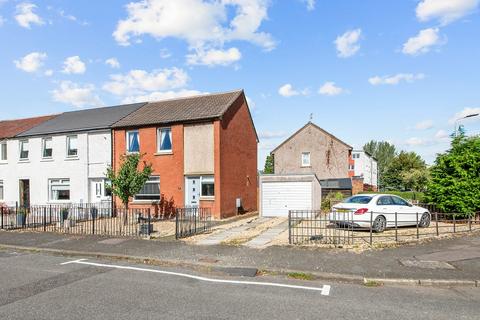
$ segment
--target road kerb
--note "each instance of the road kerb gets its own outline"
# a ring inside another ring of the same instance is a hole
[[[100,252],[89,252],[47,248],[32,247],[0,244],[0,249],[7,249],[28,252],[40,252],[63,256],[74,257],[80,257],[101,258],[115,260],[121,260],[139,263],[170,267],[183,267],[200,271],[212,271],[213,267],[217,270],[221,270],[222,267],[229,268],[234,266],[221,266],[214,264],[202,262],[190,262],[175,260],[159,259],[157,258],[106,253]],[[480,284],[479,280],[432,279],[412,279],[390,278],[373,278],[356,275],[319,272],[312,272],[303,270],[269,269],[261,269],[265,272],[278,275],[286,275],[297,272],[307,272],[315,277],[315,280],[321,280],[357,284],[364,284],[370,282],[374,282],[386,285],[400,285],[423,286],[469,286],[478,287]]]

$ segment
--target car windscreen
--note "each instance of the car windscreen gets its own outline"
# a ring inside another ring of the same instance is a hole
[[[346,203],[363,204],[367,204],[371,201],[373,197],[371,196],[354,196],[349,198],[348,198],[342,203]]]

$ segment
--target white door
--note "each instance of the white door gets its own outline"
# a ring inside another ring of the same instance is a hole
[[[104,179],[90,179],[90,196],[89,203],[94,203],[101,202],[103,198],[104,194]]]
[[[271,217],[283,216],[288,217],[289,210],[312,210],[312,182],[262,182],[262,193],[261,197],[262,201],[261,207],[262,211],[262,216]]]
[[[201,189],[200,181],[200,177],[186,177],[185,186],[186,193],[185,198],[185,205],[188,207],[199,207],[200,201],[200,187]]]

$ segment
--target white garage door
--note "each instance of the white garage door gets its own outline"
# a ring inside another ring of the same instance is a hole
[[[272,217],[281,216],[287,217],[289,210],[312,210],[312,182],[262,182],[262,216]]]

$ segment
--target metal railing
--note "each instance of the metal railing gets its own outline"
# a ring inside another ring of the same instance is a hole
[[[21,207],[17,206],[13,207],[3,206],[0,207],[0,229],[7,230],[18,230],[65,233],[70,234],[93,235],[120,236],[131,236],[136,237],[149,236],[153,231],[152,219],[149,208],[136,209],[124,209],[114,208],[109,204],[99,203],[93,204],[70,204],[48,205],[38,205],[26,207]]]
[[[209,232],[211,229],[213,224],[211,212],[210,208],[203,208],[191,207],[189,208],[178,208],[176,211],[176,239],[184,238],[192,236],[198,234]]]
[[[418,213],[396,212],[392,213],[382,212],[371,212],[357,213],[350,211],[333,210],[329,213],[308,210],[304,211],[289,211],[289,244],[325,244],[337,246],[361,244],[372,245],[393,242],[401,242],[450,234],[480,230],[480,220],[478,215],[460,218],[458,214],[433,212],[429,215],[425,213]],[[435,208],[431,204],[428,208]]]

